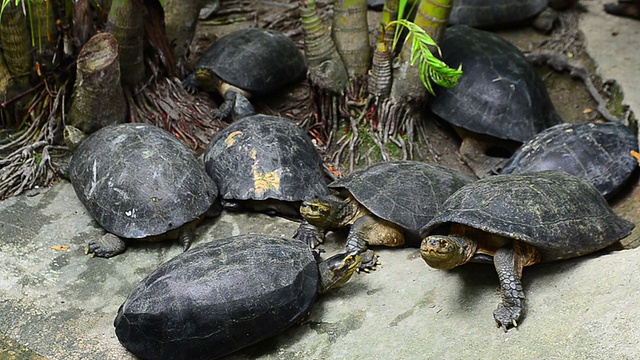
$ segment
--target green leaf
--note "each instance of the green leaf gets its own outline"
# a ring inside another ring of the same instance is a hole
[[[426,89],[433,95],[435,95],[432,85],[433,82],[446,88],[452,88],[456,86],[462,73],[462,67],[460,66],[456,69],[452,69],[445,63],[433,55],[429,47],[433,47],[437,49],[439,55],[441,55],[440,49],[435,42],[424,30],[414,23],[405,19],[400,18],[387,24],[387,27],[397,25],[408,30],[407,38],[404,41],[409,41],[413,37],[411,49],[410,63],[412,67],[418,62],[418,69],[421,80]],[[392,47],[394,50],[397,42],[395,37]],[[400,33],[399,29],[396,29],[396,35]],[[399,13],[403,12],[401,6]]]

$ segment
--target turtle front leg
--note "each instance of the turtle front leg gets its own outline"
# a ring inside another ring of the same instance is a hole
[[[124,240],[123,240],[117,236],[110,233],[108,233],[95,240],[90,241],[85,249],[85,254],[91,254],[94,256],[105,258],[110,258],[124,252],[126,248],[126,244]]]
[[[315,248],[319,245],[324,242],[324,231],[321,229],[311,224],[305,220],[303,220],[293,236],[294,239],[302,241],[308,244],[311,249]]]
[[[371,270],[375,270],[376,266],[380,264],[377,254],[371,250],[367,250],[368,245],[400,246],[404,244],[404,232],[400,227],[390,222],[381,219],[372,214],[368,214],[358,218],[352,225],[348,236],[347,237],[346,248],[348,252],[354,251],[358,251],[362,257],[362,262],[359,270],[367,271]]]
[[[509,248],[500,248],[495,252],[494,259],[494,264],[499,278],[502,301],[494,312],[494,318],[498,326],[502,328],[505,332],[512,327],[517,327],[522,315],[524,304],[525,296],[516,263],[513,249]]]

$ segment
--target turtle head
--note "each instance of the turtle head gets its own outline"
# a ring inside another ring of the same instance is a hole
[[[352,251],[334,255],[327,259],[318,263],[318,267],[320,275],[319,292],[323,293],[331,289],[339,287],[348,281],[356,270],[360,267],[362,260],[361,255],[356,251]]]
[[[76,127],[69,125],[64,126],[63,136],[64,144],[68,147],[70,151],[74,151],[79,145],[86,137],[85,133]]]
[[[336,227],[340,222],[341,217],[347,205],[344,200],[336,196],[331,195],[323,197],[315,197],[311,199],[303,201],[300,207],[300,213],[303,218],[312,225],[324,229],[330,229]]]
[[[465,263],[469,261],[475,253],[477,245],[474,241],[465,237],[457,236],[431,235],[422,240],[420,250],[421,256],[426,263],[431,267],[444,270],[448,270]]]
[[[204,67],[200,67],[195,70],[194,75],[194,80],[196,85],[198,89],[208,92],[214,92],[219,91],[219,89],[221,82],[220,78],[216,75],[212,69]]]

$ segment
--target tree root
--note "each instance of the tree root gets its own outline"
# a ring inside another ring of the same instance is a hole
[[[205,99],[192,95],[185,90],[178,79],[163,78],[155,81],[151,84],[132,96],[127,96],[129,104],[131,121],[151,124],[162,128],[175,135],[197,154],[203,152],[212,137],[228,125],[213,117],[212,112],[216,108]]]
[[[4,200],[10,196],[14,196],[37,186],[48,186],[57,179],[53,158],[63,156],[67,153],[67,147],[58,144],[62,131],[62,122],[65,99],[64,84],[57,93],[50,93],[48,89],[44,88],[34,94],[29,105],[29,110],[26,116],[25,123],[31,123],[17,137],[0,147],[0,200]]]
[[[619,122],[623,121],[610,112],[607,107],[607,101],[602,97],[594,84],[588,71],[583,67],[568,61],[562,53],[554,51],[544,50],[539,50],[525,54],[527,60],[537,65],[545,64],[549,66],[554,70],[558,72],[562,72],[567,71],[571,77],[578,78],[583,81],[588,92],[592,98],[597,104],[597,109],[604,119],[611,122]]]

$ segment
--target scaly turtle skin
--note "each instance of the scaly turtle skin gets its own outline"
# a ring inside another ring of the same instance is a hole
[[[631,175],[637,166],[637,162],[630,154],[631,150],[638,151],[638,143],[636,137],[627,126],[617,123],[580,123],[578,124],[560,124],[547,129],[537,135],[526,143],[504,164],[501,174],[511,174],[547,170],[554,170],[563,171],[579,177],[591,183],[605,197],[611,196]]]
[[[127,246],[122,238],[153,241],[169,238],[178,238],[185,251],[192,241],[192,230],[202,215],[210,209],[218,195],[217,187],[191,152],[176,138],[164,130],[145,124],[120,124],[103,128],[84,139],[75,151],[69,165],[69,176],[76,194],[89,213],[109,234],[89,243],[87,251],[99,257],[112,257],[124,251]]]
[[[421,256],[430,267],[447,270],[471,261],[494,264],[500,280],[502,301],[494,312],[495,320],[505,331],[521,322],[525,296],[521,281],[523,267],[540,262],[571,258],[588,254],[607,247],[629,234],[635,225],[615,214],[595,188],[583,180],[567,173],[556,171],[542,171],[531,173],[492,176],[462,187],[447,200],[442,209],[422,230],[424,238],[421,247]]]
[[[270,94],[304,77],[306,73],[306,64],[304,56],[292,40],[283,34],[274,31],[258,28],[248,28],[235,31],[221,38],[211,45],[197,62],[195,72],[187,77],[183,82],[183,86],[190,91],[200,90],[210,92],[217,92],[225,98],[225,102],[220,106],[216,115],[222,117],[227,117],[232,108],[234,96],[238,93],[248,97],[252,94],[259,95]]]
[[[325,181],[322,160],[314,145],[306,133],[292,121],[285,118],[254,113],[252,106],[244,96],[238,95],[234,101],[235,121],[212,139],[205,150],[204,159],[206,171],[217,184],[224,206],[229,209],[247,208],[256,211],[278,214],[300,219],[299,209],[301,201],[317,196],[324,196],[330,194]]]
[[[533,67],[514,45],[494,34],[464,26],[454,26],[447,29],[441,47],[443,59],[449,66],[456,67],[461,64],[464,72],[457,85],[454,89],[437,88],[437,96],[430,98],[430,108],[438,116],[461,130],[460,134],[463,138],[461,153],[465,160],[479,177],[485,177],[501,159],[490,158],[485,155],[489,148],[503,148],[510,153],[521,143],[527,141],[544,129],[562,122],[555,110],[543,82]]]
[[[350,227],[346,245],[347,251],[357,251],[363,254],[362,270],[367,270],[375,267],[377,260],[374,253],[366,248],[370,245],[399,246],[406,243],[420,242],[419,230],[438,212],[448,196],[464,185],[475,180],[456,170],[415,161],[394,161],[375,164],[355,172],[333,182],[329,187],[338,191],[340,196],[332,195],[311,199],[303,202],[300,208],[300,212],[304,220],[294,237],[303,240],[313,247],[322,242],[326,231]]]
[[[122,344],[133,353],[145,359],[215,359],[280,333],[306,315],[318,294],[345,283],[359,266],[360,258],[357,254],[339,254],[319,262],[306,244],[294,240],[262,235],[242,235],[213,241],[175,257],[147,276],[132,292],[120,308],[114,323],[116,335]]]

